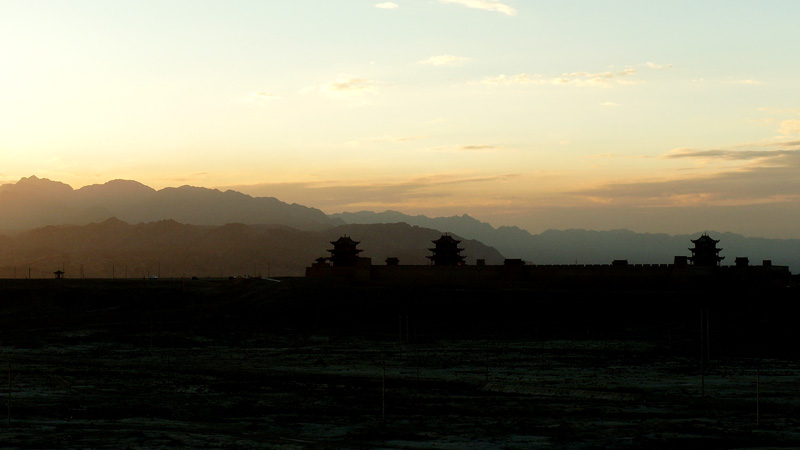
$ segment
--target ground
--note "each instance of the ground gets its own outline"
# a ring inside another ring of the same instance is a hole
[[[156,280],[51,283],[17,280],[0,287],[6,298],[0,319],[2,336],[0,391],[7,406],[0,432],[2,448],[175,448],[384,449],[675,448],[781,448],[800,447],[800,365],[795,353],[782,350],[763,352],[722,342],[733,319],[723,314],[711,326],[713,340],[706,369],[700,366],[699,316],[624,326],[567,327],[546,317],[524,322],[494,318],[479,329],[476,315],[460,314],[453,323],[442,323],[401,301],[408,293],[364,287],[310,285],[298,280],[275,282]],[[428,302],[441,299],[445,289],[423,295]],[[339,309],[323,309],[332,302],[344,304]],[[356,323],[374,317],[369,326]],[[369,309],[376,302],[384,302],[384,307]]]

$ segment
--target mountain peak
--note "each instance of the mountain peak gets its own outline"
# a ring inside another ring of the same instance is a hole
[[[46,178],[41,178],[34,175],[28,177],[23,177],[15,183],[5,184],[0,187],[0,191],[5,192],[11,192],[21,194],[39,196],[47,196],[63,194],[73,192],[73,188],[65,183],[50,180]]]

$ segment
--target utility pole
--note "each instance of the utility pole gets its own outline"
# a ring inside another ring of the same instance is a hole
[[[383,365],[382,390],[382,421],[385,422],[385,404],[386,406],[385,397],[385,392],[386,370],[386,363],[384,360]]]
[[[760,424],[760,365],[758,365],[756,373],[756,427],[758,428]]]

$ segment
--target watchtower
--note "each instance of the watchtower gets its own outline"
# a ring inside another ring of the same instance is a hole
[[[341,237],[336,241],[329,242],[335,247],[332,250],[326,250],[332,254],[328,259],[332,262],[334,267],[355,267],[359,258],[359,254],[364,250],[357,249],[357,246],[360,242],[352,240],[351,238],[345,235]]]
[[[428,248],[433,254],[426,258],[430,259],[435,266],[455,266],[464,265],[464,259],[466,258],[459,253],[465,249],[458,247],[458,244],[462,241],[454,239],[451,235],[444,234],[439,239],[431,241],[435,244],[435,248]]]
[[[721,260],[725,258],[717,255],[723,249],[717,249],[716,244],[720,241],[713,239],[704,233],[702,236],[695,240],[691,240],[695,247],[688,249],[692,252],[692,256],[688,258],[694,266],[699,266],[710,267],[719,266]]]

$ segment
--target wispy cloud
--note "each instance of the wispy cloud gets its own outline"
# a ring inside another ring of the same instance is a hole
[[[731,170],[709,175],[661,180],[646,180],[608,184],[594,188],[575,191],[572,194],[611,203],[647,206],[683,206],[691,204],[698,205],[738,205],[796,201],[800,198],[800,183],[796,183],[796,174],[800,164],[800,155],[794,153],[784,166],[756,166],[741,170]]]
[[[732,81],[737,84],[755,85],[759,85],[763,84],[763,82],[755,80],[749,79],[746,79],[742,80],[738,80]]]
[[[506,148],[502,146],[481,144],[473,144],[471,145],[465,145],[445,146],[432,148],[432,150],[437,151],[450,151],[461,152],[465,151],[470,152],[487,152],[505,150]]]
[[[519,174],[476,175],[445,173],[439,173],[393,181],[377,180],[365,180],[361,182],[353,182],[333,180],[314,182],[286,183],[276,183],[219,187],[219,189],[232,189],[252,195],[278,197],[285,201],[311,204],[330,212],[367,208],[381,210],[390,209],[427,208],[439,214],[443,213],[448,205],[461,214],[472,201],[487,201],[483,199],[462,199],[453,193],[457,190],[479,184],[508,181],[520,176]]]
[[[800,140],[796,141],[787,141],[774,144],[777,146],[784,147],[796,147],[800,150]]]
[[[373,94],[377,92],[380,83],[366,78],[346,75],[334,81],[318,86],[310,86],[301,90],[300,93],[305,95],[310,93],[317,92],[330,97],[351,100],[356,100],[363,103],[366,102],[365,97],[368,94]]]
[[[347,77],[327,84],[322,87],[322,91],[325,93],[336,94],[345,94],[355,92],[361,93],[364,92],[372,92],[376,89],[377,83],[371,80],[365,78],[351,77]]]
[[[608,101],[601,104],[601,106],[616,107],[621,106],[621,104],[613,102]]]
[[[468,57],[464,57],[449,55],[440,55],[438,56],[434,56],[422,61],[418,61],[418,64],[425,64],[429,65],[438,66],[451,65],[466,62],[472,59]]]
[[[646,62],[648,63],[643,64],[653,70],[663,70],[672,69],[674,65],[670,64],[662,65],[663,64],[658,64],[651,62]]]
[[[395,3],[391,2],[386,2],[382,3],[374,4],[375,8],[386,9],[395,9],[399,7],[399,5]]]
[[[796,119],[783,120],[780,125],[779,132],[786,135],[793,134],[800,134],[800,120]]]
[[[438,0],[443,3],[453,3],[462,5],[470,8],[500,12],[507,15],[512,16],[516,14],[516,10],[512,7],[505,4],[500,0]]]
[[[765,112],[781,114],[787,114],[800,115],[800,108],[776,108],[760,107],[756,109],[761,112]]]
[[[480,81],[481,84],[494,85],[515,85],[538,84],[546,84],[549,82],[541,75],[537,74],[531,75],[524,73],[520,74],[510,76],[503,74],[495,76],[487,77]]]
[[[260,92],[255,92],[251,94],[244,99],[244,102],[248,103],[261,104],[267,104],[275,101],[280,99],[280,97],[274,94],[267,92],[262,91]]]
[[[664,158],[671,159],[716,159],[732,161],[763,160],[776,158],[789,155],[796,155],[799,150],[737,150],[719,149],[703,150],[681,149],[675,149],[664,155]]]
[[[347,144],[350,145],[372,144],[375,143],[402,143],[415,141],[425,139],[427,136],[393,136],[388,135],[384,136],[357,140],[348,141]]]
[[[591,201],[621,205],[657,206],[720,205],[747,205],[783,202],[800,200],[800,186],[796,175],[800,169],[800,141],[769,144],[773,149],[709,149],[705,150],[675,149],[662,156],[668,159],[691,159],[701,161],[717,161],[726,162],[726,168],[715,173],[704,173],[692,176],[687,175],[665,179],[610,183],[593,188],[574,191],[570,194],[581,196]]]
[[[629,67],[621,71],[589,72],[579,72],[565,73],[556,77],[548,77],[538,74],[529,75],[525,73],[509,76],[502,74],[497,76],[487,77],[480,81],[481,84],[490,85],[566,85],[585,86],[606,87],[618,84],[631,84],[640,82],[632,77],[637,73],[635,68]]]
[[[464,145],[457,147],[458,150],[465,151],[495,151],[502,150],[505,148],[501,146],[489,145]]]

